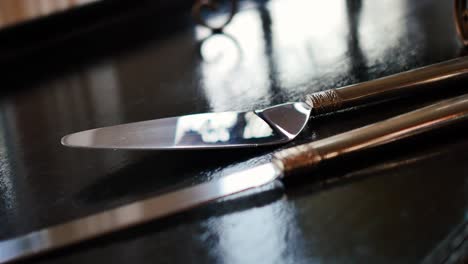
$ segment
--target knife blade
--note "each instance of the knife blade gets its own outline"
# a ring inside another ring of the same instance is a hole
[[[295,102],[282,104],[255,111],[210,113],[181,116],[130,123],[78,132],[64,136],[61,141],[62,145],[69,147],[87,148],[132,149],[199,149],[253,147],[286,143],[292,140],[303,130],[311,115],[317,115],[330,113],[343,109],[398,97],[412,95],[421,92],[427,92],[429,88],[428,84],[435,84],[444,80],[468,75],[468,57],[463,57],[378,79],[349,86],[308,94],[305,102]]]
[[[135,202],[59,225],[47,227],[33,232],[6,240],[0,242],[0,263],[4,263],[27,258],[117,231],[164,217],[217,200],[224,197],[265,185],[292,175],[301,170],[315,167],[322,162],[343,155],[365,149],[372,148],[418,134],[468,118],[468,94],[450,99],[401,115],[370,125],[310,143],[280,150],[273,155],[273,159],[269,162],[204,183]]]
[[[279,176],[281,171],[272,164],[266,164],[242,172],[229,175],[218,180],[172,192],[156,197],[136,202],[66,223],[36,231],[23,236],[0,242],[0,263],[5,263],[23,259],[90,239],[122,229],[143,223],[185,210],[223,197],[263,185],[272,181]]]

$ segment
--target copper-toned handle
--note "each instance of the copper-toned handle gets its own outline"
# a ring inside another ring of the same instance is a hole
[[[429,84],[434,84],[452,78],[468,75],[468,57],[454,59],[413,70],[370,81],[344,87],[310,94],[306,96],[306,102],[311,105],[315,114],[329,113],[341,109],[392,98],[410,95],[420,92],[428,91],[431,87]]]
[[[321,162],[344,154],[358,151],[364,149],[371,148],[411,136],[449,124],[462,119],[468,118],[468,95],[464,95],[458,97],[446,100],[396,117],[334,136],[307,144],[298,146],[283,150],[275,154],[275,162],[284,168],[286,175],[296,170],[313,166]]]

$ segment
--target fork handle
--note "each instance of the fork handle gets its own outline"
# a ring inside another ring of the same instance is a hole
[[[468,57],[462,57],[412,70],[396,74],[370,81],[335,89],[331,89],[306,95],[306,102],[312,107],[313,115],[329,113],[342,109],[374,102],[381,100],[385,100],[403,96],[411,95],[420,92],[427,91],[431,88],[427,84],[436,84],[444,80],[451,79],[455,77],[462,77],[468,74]]]
[[[321,161],[331,159],[349,153],[357,152],[361,150],[372,148],[415,135],[468,118],[468,94],[445,100],[435,104],[404,114],[376,123],[317,141],[282,150],[274,154],[274,162],[284,169],[284,174],[287,175],[295,171],[318,165]]]

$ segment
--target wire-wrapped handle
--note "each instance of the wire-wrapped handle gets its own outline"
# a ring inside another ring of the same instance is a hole
[[[442,81],[456,77],[462,77],[468,74],[468,57],[462,57],[424,67],[370,81],[344,87],[340,88],[327,90],[306,95],[306,101],[312,108],[313,114],[321,114],[330,113],[342,109],[374,102],[403,96],[407,96],[416,93],[430,90],[430,84],[436,84]]]
[[[284,170],[285,176],[297,170],[314,166],[321,162],[347,153],[356,152],[364,149],[371,148],[414,135],[467,118],[468,118],[468,94],[450,99],[401,115],[373,124],[311,143],[290,148],[280,151],[274,155],[275,163],[279,164]]]

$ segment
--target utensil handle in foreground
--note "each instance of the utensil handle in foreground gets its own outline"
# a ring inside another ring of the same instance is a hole
[[[457,77],[462,77],[468,74],[468,57],[462,57],[412,70],[373,80],[339,88],[327,90],[306,95],[306,101],[312,108],[313,114],[321,114],[330,113],[342,109],[374,102],[387,99],[408,95],[419,92],[428,91],[428,84],[435,84],[441,81]]]
[[[320,161],[331,159],[347,153],[355,152],[385,144],[421,133],[468,118],[468,94],[443,101],[438,103],[370,125],[310,143],[297,146],[280,151],[274,155],[274,161],[282,167],[286,176],[287,175],[297,170],[317,165]]]

